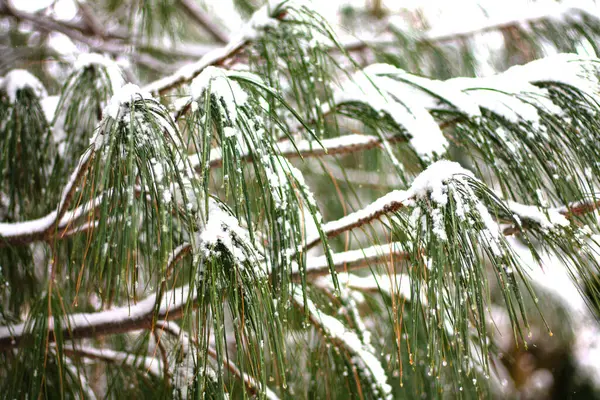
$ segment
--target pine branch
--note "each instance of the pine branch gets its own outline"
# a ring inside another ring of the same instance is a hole
[[[158,301],[156,295],[151,295],[133,305],[120,307],[96,313],[80,313],[67,316],[61,324],[62,330],[59,334],[66,339],[80,339],[127,332],[140,329],[152,329],[154,320],[173,320],[181,317],[190,301],[195,299],[193,293],[187,285],[179,288],[168,291]],[[15,347],[29,339],[32,333],[26,331],[27,323],[22,323],[17,325],[0,327],[0,351]],[[54,317],[50,317],[48,324],[50,342],[55,341],[54,322]]]
[[[128,54],[137,62],[156,71],[162,72],[170,70],[170,66],[147,54],[141,54],[137,52],[133,52],[133,46],[103,39],[92,32],[89,36],[86,31],[46,16],[40,16],[21,11],[13,7],[10,0],[4,0],[0,7],[0,14],[13,17],[19,20],[30,22],[40,30],[48,32],[59,32],[78,42],[85,44],[95,51],[117,55]]]
[[[68,215],[71,219],[82,214],[89,205],[84,206],[79,210],[68,213],[68,209],[80,181],[87,171],[93,160],[94,154],[94,150],[90,147],[81,157],[78,164],[64,188],[56,211],[50,213],[44,217],[34,220],[17,223],[0,223],[0,247],[12,244],[25,244],[41,240],[48,240],[57,229],[69,223],[69,221],[63,221],[63,216]]]
[[[331,255],[336,272],[345,272],[367,267],[371,267],[378,263],[385,262],[395,262],[409,259],[409,258],[401,243],[392,242],[392,243],[381,245],[377,245],[360,249],[337,253]],[[325,276],[330,274],[330,268],[326,256],[317,256],[306,259],[306,277],[312,279],[321,276]],[[299,279],[302,272],[298,267],[291,270],[292,278]]]
[[[339,274],[338,279],[341,286],[353,290],[365,293],[379,294],[384,293],[390,296],[399,296],[407,300],[411,300],[411,287],[410,276],[403,274],[392,274],[388,275],[380,274],[374,274],[367,276],[359,276],[349,273],[347,274]],[[324,286],[330,289],[334,286],[330,277],[323,276],[315,281],[314,285],[318,287]]]
[[[242,373],[236,365],[230,359],[227,355],[223,359],[223,364],[228,371],[238,379],[243,382],[248,393],[253,396],[258,396],[262,393],[269,400],[278,400],[278,398],[268,387],[264,387],[251,376],[245,373]],[[182,339],[185,335],[186,340],[189,340],[194,346],[198,346],[198,342],[195,338],[187,336],[177,323],[169,321],[159,321],[156,326],[160,329],[178,339]],[[207,349],[207,354],[217,363],[219,359],[217,351],[213,348],[209,346]]]
[[[483,21],[477,26],[469,25],[463,29],[457,28],[451,30],[443,29],[435,30],[433,29],[426,32],[421,40],[424,42],[433,42],[438,43],[456,40],[463,38],[516,26],[524,26],[535,23],[539,21],[556,20],[562,21],[569,20],[573,20],[585,15],[597,17],[599,13],[591,8],[577,7],[571,6],[567,4],[546,4],[542,5],[528,4],[526,7],[513,10],[513,14],[509,13],[502,13],[499,18],[491,18]]]
[[[186,12],[189,16],[193,19],[205,30],[218,42],[222,44],[227,44],[229,41],[227,34],[205,14],[195,1],[191,0],[180,0],[179,4]]]
[[[107,363],[117,365],[126,365],[131,367],[140,369],[150,374],[159,379],[163,379],[163,366],[161,360],[157,358],[135,354],[103,348],[97,348],[83,345],[67,344],[63,347],[65,354],[71,357],[78,357],[101,361]]]
[[[364,151],[382,146],[382,139],[377,136],[354,134],[328,139],[321,139],[319,144],[313,141],[304,139],[293,142],[288,140],[276,144],[277,154],[286,158],[307,157],[316,157],[348,154],[356,152]],[[212,149],[209,163],[210,167],[221,167],[223,161],[221,152],[217,149]],[[198,155],[190,155],[189,160],[193,168],[197,170],[201,170],[201,157]],[[402,142],[407,141],[403,135],[385,137],[389,143]],[[240,161],[253,162],[252,155],[248,152],[240,155]]]
[[[165,274],[167,279],[171,276],[172,272],[175,267],[176,263],[181,260],[184,256],[192,251],[192,246],[188,243],[184,243],[174,249],[170,255],[167,261],[167,268]]]
[[[336,318],[330,316],[320,311],[310,299],[305,299],[301,293],[296,293],[293,297],[294,305],[299,309],[305,311],[308,320],[326,340],[339,349],[341,352],[349,355],[348,360],[359,373],[368,383],[361,387],[368,392],[373,394],[375,398],[388,399],[392,398],[392,389],[387,380],[387,376],[381,363],[375,355],[372,346],[362,341],[355,332],[347,328]]]
[[[411,201],[411,193],[407,191],[394,190],[376,200],[370,204],[363,208],[337,220],[329,222],[323,225],[323,232],[329,238],[335,237],[349,230],[369,224],[385,215],[392,214],[405,206],[405,203]],[[306,239],[303,250],[307,250],[313,247],[321,241],[320,236],[314,236]]]
[[[97,397],[90,385],[85,375],[81,373],[78,369],[69,358],[65,358],[65,363],[67,368],[73,377],[77,377],[76,379],[80,385],[80,389],[87,398],[91,400],[96,400]]]
[[[96,16],[92,8],[84,1],[76,0],[77,6],[86,24],[94,35],[103,39],[106,39],[106,35],[105,28],[100,20]]]
[[[217,66],[221,65],[227,60],[239,53],[245,46],[253,40],[255,33],[254,21],[251,19],[241,30],[239,34],[234,36],[225,46],[212,50],[196,62],[185,66],[172,74],[150,83],[143,88],[143,90],[152,94],[162,94],[182,84],[191,82],[197,76],[206,68],[210,66]],[[279,3],[285,3],[280,1],[274,5],[267,5],[262,7],[270,7],[275,10],[277,10]],[[284,18],[285,12],[271,16],[276,19]],[[266,9],[260,9],[254,14],[264,13]]]

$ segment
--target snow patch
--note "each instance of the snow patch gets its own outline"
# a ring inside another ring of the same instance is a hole
[[[25,70],[20,69],[16,69],[9,72],[2,80],[2,87],[6,92],[11,103],[16,103],[18,91],[28,88],[32,90],[37,97],[41,99],[47,96],[46,90],[41,82],[32,74]]]
[[[466,176],[474,179],[473,173],[465,169],[458,163],[446,160],[440,160],[430,166],[415,178],[410,188],[410,192],[418,199],[430,198],[441,206],[445,206],[448,200],[447,191],[447,182],[453,179],[457,179],[457,176]]]
[[[97,66],[105,68],[111,85],[113,94],[117,92],[124,84],[124,79],[120,67],[116,62],[105,56],[95,53],[81,53],[74,64],[75,70],[81,71],[86,68]]]
[[[111,117],[113,119],[117,120],[120,112],[128,111],[132,103],[137,100],[144,99],[152,99],[152,96],[148,93],[142,90],[135,84],[128,83],[115,92],[104,111],[104,115]]]
[[[392,399],[392,389],[387,380],[387,375],[382,364],[375,355],[372,346],[362,342],[357,334],[343,325],[340,321],[333,317],[323,313],[316,307],[312,301],[308,300],[305,305],[313,320],[324,330],[326,335],[333,341],[338,343],[350,353],[352,362],[371,378],[375,389],[386,399]],[[304,297],[300,291],[296,290],[294,294],[294,299],[299,305],[304,306]]]
[[[231,74],[227,71],[217,67],[209,66],[202,71],[191,83],[191,95],[194,100],[202,100],[205,90],[216,96],[218,100],[217,103],[223,118],[230,121],[233,126],[237,121],[237,108],[247,103],[248,95],[237,82],[227,77]]]
[[[366,70],[357,72],[353,77],[352,81],[345,84],[343,89],[337,90],[334,94],[335,104],[354,103],[360,103],[365,104],[381,114],[387,114],[398,125],[404,128],[410,137],[409,142],[417,154],[423,158],[429,160],[436,154],[443,155],[448,147],[448,143],[437,123],[426,109],[416,104],[398,87],[400,83],[389,78],[375,75]]]
[[[221,208],[217,202],[211,199],[209,203],[208,221],[198,236],[200,248],[206,257],[218,255],[216,247],[219,243],[225,247],[239,265],[247,260],[248,251],[255,248],[249,237],[247,230],[241,227],[237,218],[225,210]],[[252,255],[257,257],[257,254]]]

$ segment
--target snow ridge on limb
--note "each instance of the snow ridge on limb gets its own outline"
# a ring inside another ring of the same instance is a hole
[[[294,295],[294,300],[298,306],[307,310],[309,321],[318,329],[323,333],[325,337],[335,345],[343,349],[349,353],[349,357],[353,365],[357,368],[359,372],[370,384],[370,391],[380,399],[392,399],[392,389],[387,380],[387,375],[383,366],[374,353],[373,347],[369,344],[363,342],[356,333],[342,324],[339,320],[320,311],[311,300],[304,301],[304,295],[297,289]]]

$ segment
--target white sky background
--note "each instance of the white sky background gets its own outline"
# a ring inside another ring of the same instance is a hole
[[[425,17],[429,25],[435,29],[468,29],[469,25],[476,26],[488,18],[509,18],[517,12],[527,12],[527,5],[534,5],[542,8],[546,6],[550,7],[558,2],[551,0],[431,0],[383,0],[384,7],[393,13],[397,13],[403,10],[419,10]],[[53,5],[55,16],[59,19],[69,20],[75,16],[77,11],[76,0],[13,0],[13,5],[18,9],[29,12],[34,12]],[[314,2],[319,11],[331,21],[334,25],[338,19],[337,13],[340,8],[346,5],[350,5],[356,8],[364,7],[371,0],[322,0]],[[224,0],[202,0],[199,4],[204,4],[230,27],[239,27],[239,18],[233,9],[230,1]],[[594,0],[568,0],[561,3],[583,7],[597,7]]]

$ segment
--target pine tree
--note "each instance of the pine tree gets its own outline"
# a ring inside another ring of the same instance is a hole
[[[390,23],[385,40],[342,41],[309,2],[281,0],[262,5],[237,0],[235,9],[248,21],[231,36],[192,0],[76,2],[78,18],[70,22],[54,18],[51,12],[26,13],[5,0],[0,7],[11,33],[1,39],[8,53],[0,83],[0,391],[2,398],[413,398],[539,397],[548,392],[528,392],[535,377],[521,375],[523,357],[539,350],[555,373],[554,395],[565,389],[600,396],[600,361],[594,357],[600,344],[599,226],[597,214],[600,167],[600,62],[596,57],[600,24],[596,10],[558,6],[549,13],[493,22],[474,31],[418,34]],[[508,46],[495,59],[496,74],[477,78],[476,37],[494,31],[502,33]],[[61,59],[46,44],[58,31],[88,50],[49,74],[46,65],[26,59]],[[372,2],[372,9],[354,19],[382,18],[381,2]],[[37,42],[39,54],[20,55],[18,44]],[[558,54],[542,57],[552,47]]]

